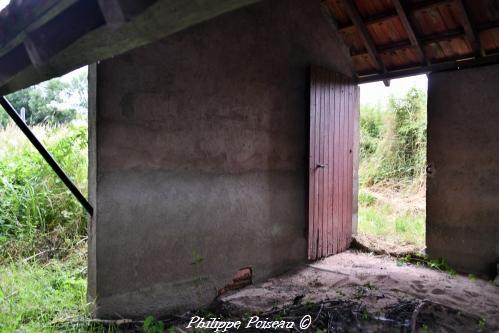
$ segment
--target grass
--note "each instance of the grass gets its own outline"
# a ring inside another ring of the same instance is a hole
[[[69,318],[81,316],[87,314],[88,308],[86,300],[86,272],[81,268],[86,266],[83,257],[77,254],[73,254],[64,260],[56,259],[51,259],[44,262],[25,260],[10,263],[0,266],[0,332],[57,332],[64,328],[62,323]]]
[[[0,332],[8,333],[13,332],[39,333],[52,332],[116,332],[114,328],[108,328],[92,323],[87,320],[90,316],[90,306],[86,299],[86,274],[85,269],[86,265],[84,255],[73,253],[65,259],[51,259],[45,262],[33,261],[22,261],[5,264],[0,266]]]
[[[412,207],[400,206],[389,199],[383,197],[377,198],[365,189],[360,191],[359,198],[359,220],[358,229],[360,233],[366,234],[380,238],[391,243],[411,244],[417,247],[424,247],[425,241],[425,214],[424,210],[416,209]]]

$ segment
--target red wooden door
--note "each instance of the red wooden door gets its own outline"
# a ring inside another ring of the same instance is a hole
[[[309,260],[314,260],[346,250],[350,245],[352,234],[352,222],[354,162],[355,142],[354,137],[358,122],[359,98],[359,88],[349,77],[318,67],[313,67],[311,71],[310,90],[310,143],[309,166],[309,225],[308,256]]]

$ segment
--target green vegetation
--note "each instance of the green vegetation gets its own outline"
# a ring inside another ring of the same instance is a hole
[[[112,331],[83,320],[89,317],[89,309],[86,299],[86,244],[82,242],[80,247],[73,249],[70,256],[63,259],[37,260],[20,260],[0,265],[0,332],[104,332]]]
[[[66,249],[86,235],[86,217],[82,208],[40,155],[17,128],[10,126],[0,132],[0,207],[2,213],[0,217],[0,261],[28,257],[44,251],[60,255],[67,255]],[[82,192],[86,194],[87,170],[87,143],[86,126],[75,123],[67,126],[54,128],[44,127],[34,128],[36,134]]]
[[[359,233],[375,236],[392,243],[412,244],[419,247],[423,247],[425,238],[425,218],[424,203],[426,148],[426,99],[425,92],[412,88],[403,98],[397,99],[392,97],[387,108],[383,108],[362,105],[360,123],[361,137],[360,144],[361,158],[359,175],[361,187],[359,195]]]
[[[107,330],[88,323],[89,309],[86,298],[86,216],[83,209],[17,127],[10,123],[4,110],[0,109],[0,326],[0,332],[99,332]],[[85,116],[77,109],[86,105],[81,91],[86,91],[85,72],[68,83],[62,80],[55,80],[23,90],[7,97],[19,111],[21,105],[27,109],[27,123],[36,125],[32,129],[80,190],[85,194],[87,186],[87,132]],[[72,100],[76,106],[64,102]]]
[[[0,130],[0,205],[2,214],[0,216],[0,332],[33,332],[86,331],[89,326],[81,324],[67,326],[66,322],[87,316],[88,309],[86,298],[86,217],[82,208],[18,129],[10,125],[4,130]],[[63,127],[36,127],[35,132],[81,190],[86,189],[87,157],[86,127],[81,124],[74,123]]]
[[[447,273],[451,277],[455,277],[458,273],[443,259],[431,259],[423,254],[417,253],[415,254],[409,254],[399,259],[400,263],[413,264],[420,266],[424,266],[436,270]]]
[[[399,208],[396,205],[388,203],[379,203],[376,201],[370,203],[360,199],[359,202],[360,207],[359,216],[359,226],[360,232],[370,235],[382,238],[392,243],[401,242],[405,244],[424,245],[425,229],[425,218],[424,213],[418,210]],[[365,192],[361,192],[362,196],[366,198]]]

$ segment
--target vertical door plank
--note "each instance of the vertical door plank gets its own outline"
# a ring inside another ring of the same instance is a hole
[[[335,132],[334,143],[334,162],[333,160],[334,168],[334,178],[333,182],[334,192],[334,197],[333,208],[334,212],[333,217],[334,220],[333,225],[334,226],[333,239],[334,244],[333,249],[333,253],[338,253],[339,227],[339,221],[340,217],[339,210],[339,169],[340,153],[338,147],[339,147],[340,129],[340,120],[338,111],[341,107],[341,92],[339,88],[339,74],[335,72],[335,82],[334,86],[335,94],[335,98],[334,119]]]
[[[310,139],[309,150],[309,206],[308,210],[309,220],[308,227],[309,231],[308,244],[308,259],[314,261],[315,257],[313,244],[314,226],[315,217],[314,219],[315,209],[315,184],[316,186],[315,175],[313,171],[313,164],[315,160],[315,126],[316,118],[315,120],[316,98],[316,82],[317,78],[312,67],[310,78],[310,126],[309,135]]]

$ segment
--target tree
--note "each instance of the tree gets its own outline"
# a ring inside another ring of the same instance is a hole
[[[77,118],[79,114],[86,114],[88,104],[87,99],[87,92],[88,88],[87,79],[87,73],[84,69],[70,80],[66,80],[58,78],[47,81],[10,94],[7,98],[19,113],[23,106],[26,111],[26,123],[31,126],[41,124],[48,125],[55,125],[67,123]],[[0,109],[0,128],[4,128],[7,124],[9,120],[8,114]]]
[[[68,95],[69,84],[58,79],[55,79],[18,91],[8,96],[9,100],[18,112],[23,106],[26,110],[26,121],[28,125],[46,124],[51,125],[67,123],[74,119],[76,115],[76,109],[72,108],[62,107]]]
[[[88,82],[87,75],[88,75],[87,71],[83,71],[76,76],[70,81],[68,89],[70,94],[75,97],[76,101],[76,106],[88,111]]]

